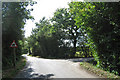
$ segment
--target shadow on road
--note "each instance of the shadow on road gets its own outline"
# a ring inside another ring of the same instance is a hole
[[[26,77],[17,77],[12,80],[48,80],[53,79],[51,77],[55,75],[53,74],[40,74],[35,73],[31,74],[27,74]]]
[[[31,63],[29,62],[27,62],[26,65],[23,70],[21,70],[18,74],[14,79],[14,80],[18,80],[18,78],[21,79],[22,77],[22,80],[24,79],[24,80],[28,79],[27,80],[31,79],[30,80],[33,78],[44,79],[51,79],[49,78],[55,75],[53,74],[45,74],[35,73],[34,69],[31,67]]]
[[[39,74],[41,75],[34,73],[36,74],[33,74],[29,77],[34,78],[40,78],[45,79],[49,79],[53,76],[55,75],[53,74]]]
[[[85,62],[83,61],[88,62],[95,59],[93,58],[76,58],[74,59],[67,59],[68,61],[77,62]]]

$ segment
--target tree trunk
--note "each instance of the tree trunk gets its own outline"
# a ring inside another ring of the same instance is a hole
[[[29,46],[29,55],[31,55],[32,54]]]
[[[75,57],[76,51],[76,45],[77,41],[78,40],[74,39],[73,46],[73,53],[72,57]]]

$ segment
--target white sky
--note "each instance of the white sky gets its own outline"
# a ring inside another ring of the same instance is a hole
[[[57,8],[68,8],[69,6],[68,7],[68,2],[71,2],[71,0],[34,0],[37,1],[37,2],[38,3],[33,6],[28,6],[28,8],[33,8],[34,9],[31,13],[31,14],[35,19],[32,23],[32,20],[27,20],[26,23],[24,30],[25,30],[25,37],[31,36],[30,35],[33,27],[34,29],[35,27],[35,22],[39,22],[39,20],[43,18],[45,16],[47,19],[53,16],[53,14]]]

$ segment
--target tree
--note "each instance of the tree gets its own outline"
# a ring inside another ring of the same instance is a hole
[[[78,26],[84,26],[81,28],[86,31],[89,37],[88,40],[89,44],[85,44],[88,45],[90,45],[91,50],[95,59],[97,62],[97,66],[101,66],[102,68],[111,72],[114,72],[116,75],[120,71],[118,67],[120,65],[119,62],[120,56],[118,55],[119,51],[120,50],[118,46],[120,44],[118,39],[119,33],[119,27],[120,23],[119,22],[118,23],[120,14],[119,13],[119,9],[120,3],[89,3],[73,2],[69,4],[71,7],[70,11],[74,13],[75,12],[77,13],[75,18],[77,27]],[[113,61],[110,60],[112,59]]]
[[[22,49],[21,51],[22,47],[21,42],[24,36],[23,33],[25,32],[22,30],[24,27],[26,18],[27,19],[33,19],[31,15],[30,17],[30,11],[32,10],[28,10],[25,8],[29,5],[27,4],[33,4],[32,2],[30,3],[24,2],[26,3],[22,2],[16,3],[15,2],[13,3],[5,2],[7,3],[3,3],[2,6],[2,28],[3,26],[2,31],[2,45],[3,43],[2,47],[3,55],[2,54],[3,58],[2,56],[3,65],[4,67],[8,66],[12,66],[13,62],[12,60],[13,58],[13,52],[11,48],[10,47],[11,44],[13,40],[15,40],[18,46],[17,50],[16,51],[16,55],[18,61],[20,57],[22,53],[21,54]]]
[[[63,40],[68,40],[72,42],[73,46],[73,52],[72,57],[75,57],[76,49],[76,45],[78,41],[78,35],[79,37],[81,33],[79,29],[81,28],[77,26],[76,26],[75,22],[77,22],[73,19],[75,18],[75,14],[74,13],[70,13],[69,9],[62,8],[57,10],[56,11],[54,14],[54,18],[53,16],[52,21],[53,22],[57,24],[56,28],[57,27],[63,31],[66,35],[65,39]]]

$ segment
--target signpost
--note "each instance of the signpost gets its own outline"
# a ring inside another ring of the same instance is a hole
[[[15,48],[17,48],[18,47],[16,43],[15,44],[15,40],[14,39],[10,46],[12,48],[13,48],[14,61],[13,65],[14,63],[14,68],[16,65],[16,59]]]

